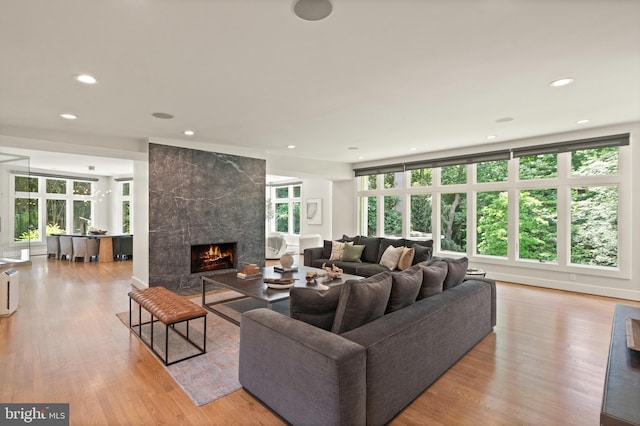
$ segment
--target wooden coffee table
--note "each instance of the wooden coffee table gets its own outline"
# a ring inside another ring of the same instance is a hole
[[[254,279],[246,279],[238,278],[235,271],[226,273],[201,276],[202,296],[202,307],[238,325],[238,321],[214,308],[215,305],[227,303],[240,299],[251,298],[264,302],[267,308],[271,309],[273,303],[289,299],[289,289],[271,289],[265,283],[263,278],[296,278],[295,287],[313,288],[320,289],[321,285],[313,284],[307,285],[305,277],[307,272],[324,273],[323,269],[303,266],[299,266],[297,272],[282,273],[274,272],[273,267],[261,267],[262,276]],[[205,299],[205,286],[209,283],[229,289],[241,294],[243,296],[207,303]],[[343,284],[348,280],[359,280],[363,277],[343,273],[340,278],[335,279],[323,278],[318,278],[316,283],[328,286],[334,286]]]

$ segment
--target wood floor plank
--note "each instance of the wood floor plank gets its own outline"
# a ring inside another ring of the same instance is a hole
[[[31,267],[20,267],[20,309],[11,316],[0,318],[0,402],[70,402],[72,425],[282,425],[284,421],[244,390],[197,408],[150,351],[120,323],[115,314],[127,310],[132,269],[131,261],[107,263],[74,263],[36,256]],[[498,283],[498,324],[492,332],[392,421],[391,425],[502,425],[525,424],[550,425],[598,425],[602,392],[614,307],[617,302],[640,307],[640,303],[504,283]]]

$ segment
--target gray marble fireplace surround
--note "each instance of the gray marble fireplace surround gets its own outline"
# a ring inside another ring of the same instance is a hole
[[[264,267],[265,251],[265,189],[266,167],[265,160],[157,144],[149,144],[149,285],[165,287],[181,294],[195,294],[200,288],[200,274],[190,274],[191,245],[230,242],[237,242],[237,265],[240,269],[244,264],[255,263]]]

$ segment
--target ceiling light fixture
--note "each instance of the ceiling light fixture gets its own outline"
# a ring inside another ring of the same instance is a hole
[[[509,122],[514,120],[514,118],[512,117],[504,117],[494,120],[498,123],[504,123]]]
[[[496,137],[496,135],[491,135],[487,136],[487,139],[495,139]]]
[[[184,129],[183,134],[188,136],[192,136],[196,133],[192,130],[185,130]]]
[[[170,119],[174,118],[174,116],[168,113],[159,112],[155,112],[151,114],[154,117],[160,119]]]
[[[287,148],[290,149],[294,149],[297,147],[294,145],[288,145]]]
[[[587,119],[583,119],[579,120],[575,123],[580,124],[585,124],[589,122],[591,120]]]
[[[81,74],[74,76],[74,79],[82,83],[87,84],[93,84],[97,83],[97,82],[96,78],[88,74]]]
[[[332,11],[332,4],[330,0],[298,0],[294,3],[293,10],[295,15],[304,20],[309,21],[318,21],[324,19],[330,15]]]
[[[68,120],[74,120],[78,118],[76,115],[68,113],[62,113],[64,114],[60,114],[60,118],[61,117]]]
[[[416,147],[413,147],[409,148],[409,151],[416,151],[417,148]]]
[[[548,84],[553,87],[560,87],[565,86],[570,84],[575,80],[572,78],[563,78],[551,82],[551,83]]]

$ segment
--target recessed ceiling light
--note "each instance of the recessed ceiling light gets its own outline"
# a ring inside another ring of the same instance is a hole
[[[60,118],[61,117],[68,120],[74,120],[78,118],[76,115],[68,113],[62,113],[64,114],[60,114]]]
[[[174,116],[168,113],[159,112],[155,112],[151,114],[153,117],[161,119],[172,119]]]
[[[366,157],[363,156],[359,156],[358,159],[363,159]]]
[[[503,117],[496,120],[497,123],[503,123],[512,121],[515,119],[512,117]]]
[[[357,150],[360,148],[356,146],[351,146],[346,149],[351,150]]]
[[[409,148],[409,151],[416,151],[417,148],[413,147]]]
[[[565,86],[572,83],[575,80],[572,78],[563,78],[551,82],[551,83],[548,84],[553,87],[560,87]]]
[[[75,79],[80,82],[86,84],[93,84],[97,83],[97,80],[92,76],[88,74],[81,74],[74,76],[74,80]]]
[[[294,149],[297,147],[294,145],[288,145],[287,148],[290,149]]]
[[[188,136],[192,136],[196,133],[192,130],[185,130],[184,129],[183,134]]]
[[[585,124],[589,122],[591,120],[587,119],[583,119],[579,120],[575,123],[580,124]]]
[[[496,137],[496,135],[491,135],[487,136],[487,139],[495,139]]]

